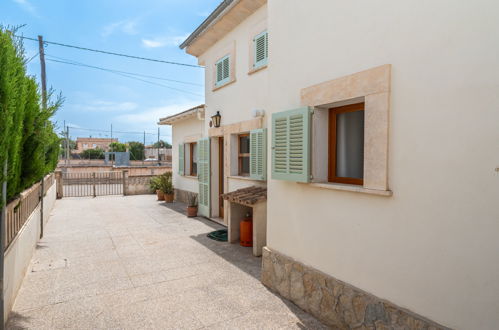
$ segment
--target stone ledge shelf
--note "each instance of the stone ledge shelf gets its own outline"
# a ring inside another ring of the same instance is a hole
[[[222,195],[222,199],[229,201],[228,226],[228,241],[231,243],[238,243],[240,239],[240,221],[245,217],[246,213],[251,211],[253,216],[253,256],[261,256],[263,247],[266,245],[266,223],[267,225],[266,213],[267,187],[252,186],[252,187],[243,188]]]
[[[388,197],[393,195],[393,192],[389,190],[381,190],[369,189],[358,186],[346,184],[334,183],[298,183],[301,184],[306,184],[314,187],[333,190],[339,190],[353,192],[363,193],[368,194]]]

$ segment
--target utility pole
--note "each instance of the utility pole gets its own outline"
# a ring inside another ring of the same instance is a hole
[[[45,58],[44,49],[43,38],[40,34],[38,37],[39,45],[39,53],[41,68],[41,73],[42,95],[42,101],[43,109],[46,110],[47,108],[47,97],[46,76]]]
[[[66,126],[66,160],[67,160],[66,164],[69,164],[70,151],[69,140],[69,126]]]
[[[143,135],[143,139],[144,151],[143,164],[144,164],[146,156],[146,150],[145,152],[146,148],[145,150],[146,142],[145,136],[146,134],[144,130]]]
[[[157,152],[158,162],[158,166],[162,165],[161,164],[160,159],[160,151],[159,147],[160,143],[159,144],[160,140],[160,128],[158,125],[158,134],[157,139],[158,145]]]
[[[46,75],[45,58],[44,49],[43,38],[40,34],[38,37],[39,45],[39,52],[41,68],[42,97],[42,106],[44,111],[48,110],[47,109],[47,98]],[[40,208],[40,238],[44,237],[43,236],[44,230],[44,217],[43,213],[44,205],[43,201],[44,199],[44,189],[45,173],[43,173],[41,184]]]
[[[113,138],[113,127],[111,123],[111,128],[110,133],[111,141]]]

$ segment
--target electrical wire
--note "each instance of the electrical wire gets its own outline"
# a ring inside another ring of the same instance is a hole
[[[28,60],[24,63],[26,64],[30,63],[33,59],[39,55],[39,52],[38,52]]]
[[[178,65],[182,66],[198,68],[205,68],[202,66],[196,65],[177,62],[149,58],[131,55],[126,54],[107,51],[89,48],[78,46],[61,43],[48,41],[42,41],[46,44],[51,44],[59,46],[94,52],[112,55],[130,58],[141,60],[156,62],[174,65]],[[23,36],[13,35],[16,37],[24,39],[38,42],[38,39]]]
[[[100,67],[95,66],[86,64],[72,60],[51,55],[46,53],[45,55],[49,57],[63,61],[70,62],[83,66],[96,69],[110,71],[118,73],[122,73],[124,74],[142,77],[167,81],[191,85],[198,86],[202,87],[204,85],[201,84],[189,82],[182,81],[171,79],[154,76],[146,75],[137,73],[133,73],[129,72],[106,68]]]
[[[110,130],[106,130],[94,129],[77,127],[69,126],[65,126],[74,130],[80,130],[89,131],[100,132],[111,133],[111,131]],[[152,135],[156,136],[157,134],[158,133],[139,132],[134,132],[118,131],[114,131],[113,129],[112,133],[125,134],[139,134],[143,135],[144,134],[148,135]]]
[[[150,81],[143,79],[127,74],[116,72],[113,70],[106,69],[98,67],[95,67],[83,64],[79,64],[74,62],[70,62],[53,59],[47,58],[47,61],[56,62],[66,64],[83,67],[88,67],[108,72],[125,77],[136,80],[144,82],[150,84],[166,88],[180,92],[191,94],[197,96],[203,97],[203,95],[196,93],[176,88],[162,84]]]

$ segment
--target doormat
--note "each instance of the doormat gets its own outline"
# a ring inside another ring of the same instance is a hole
[[[223,229],[215,231],[214,231],[207,234],[207,237],[214,240],[223,242],[227,242],[228,238],[228,234],[227,229]]]

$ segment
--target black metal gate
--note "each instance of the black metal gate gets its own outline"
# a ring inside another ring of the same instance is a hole
[[[110,172],[98,172],[76,173],[62,173],[63,192],[63,196],[68,197],[102,196],[107,195],[119,195],[123,194],[123,188],[125,183],[123,171],[114,171]]]

